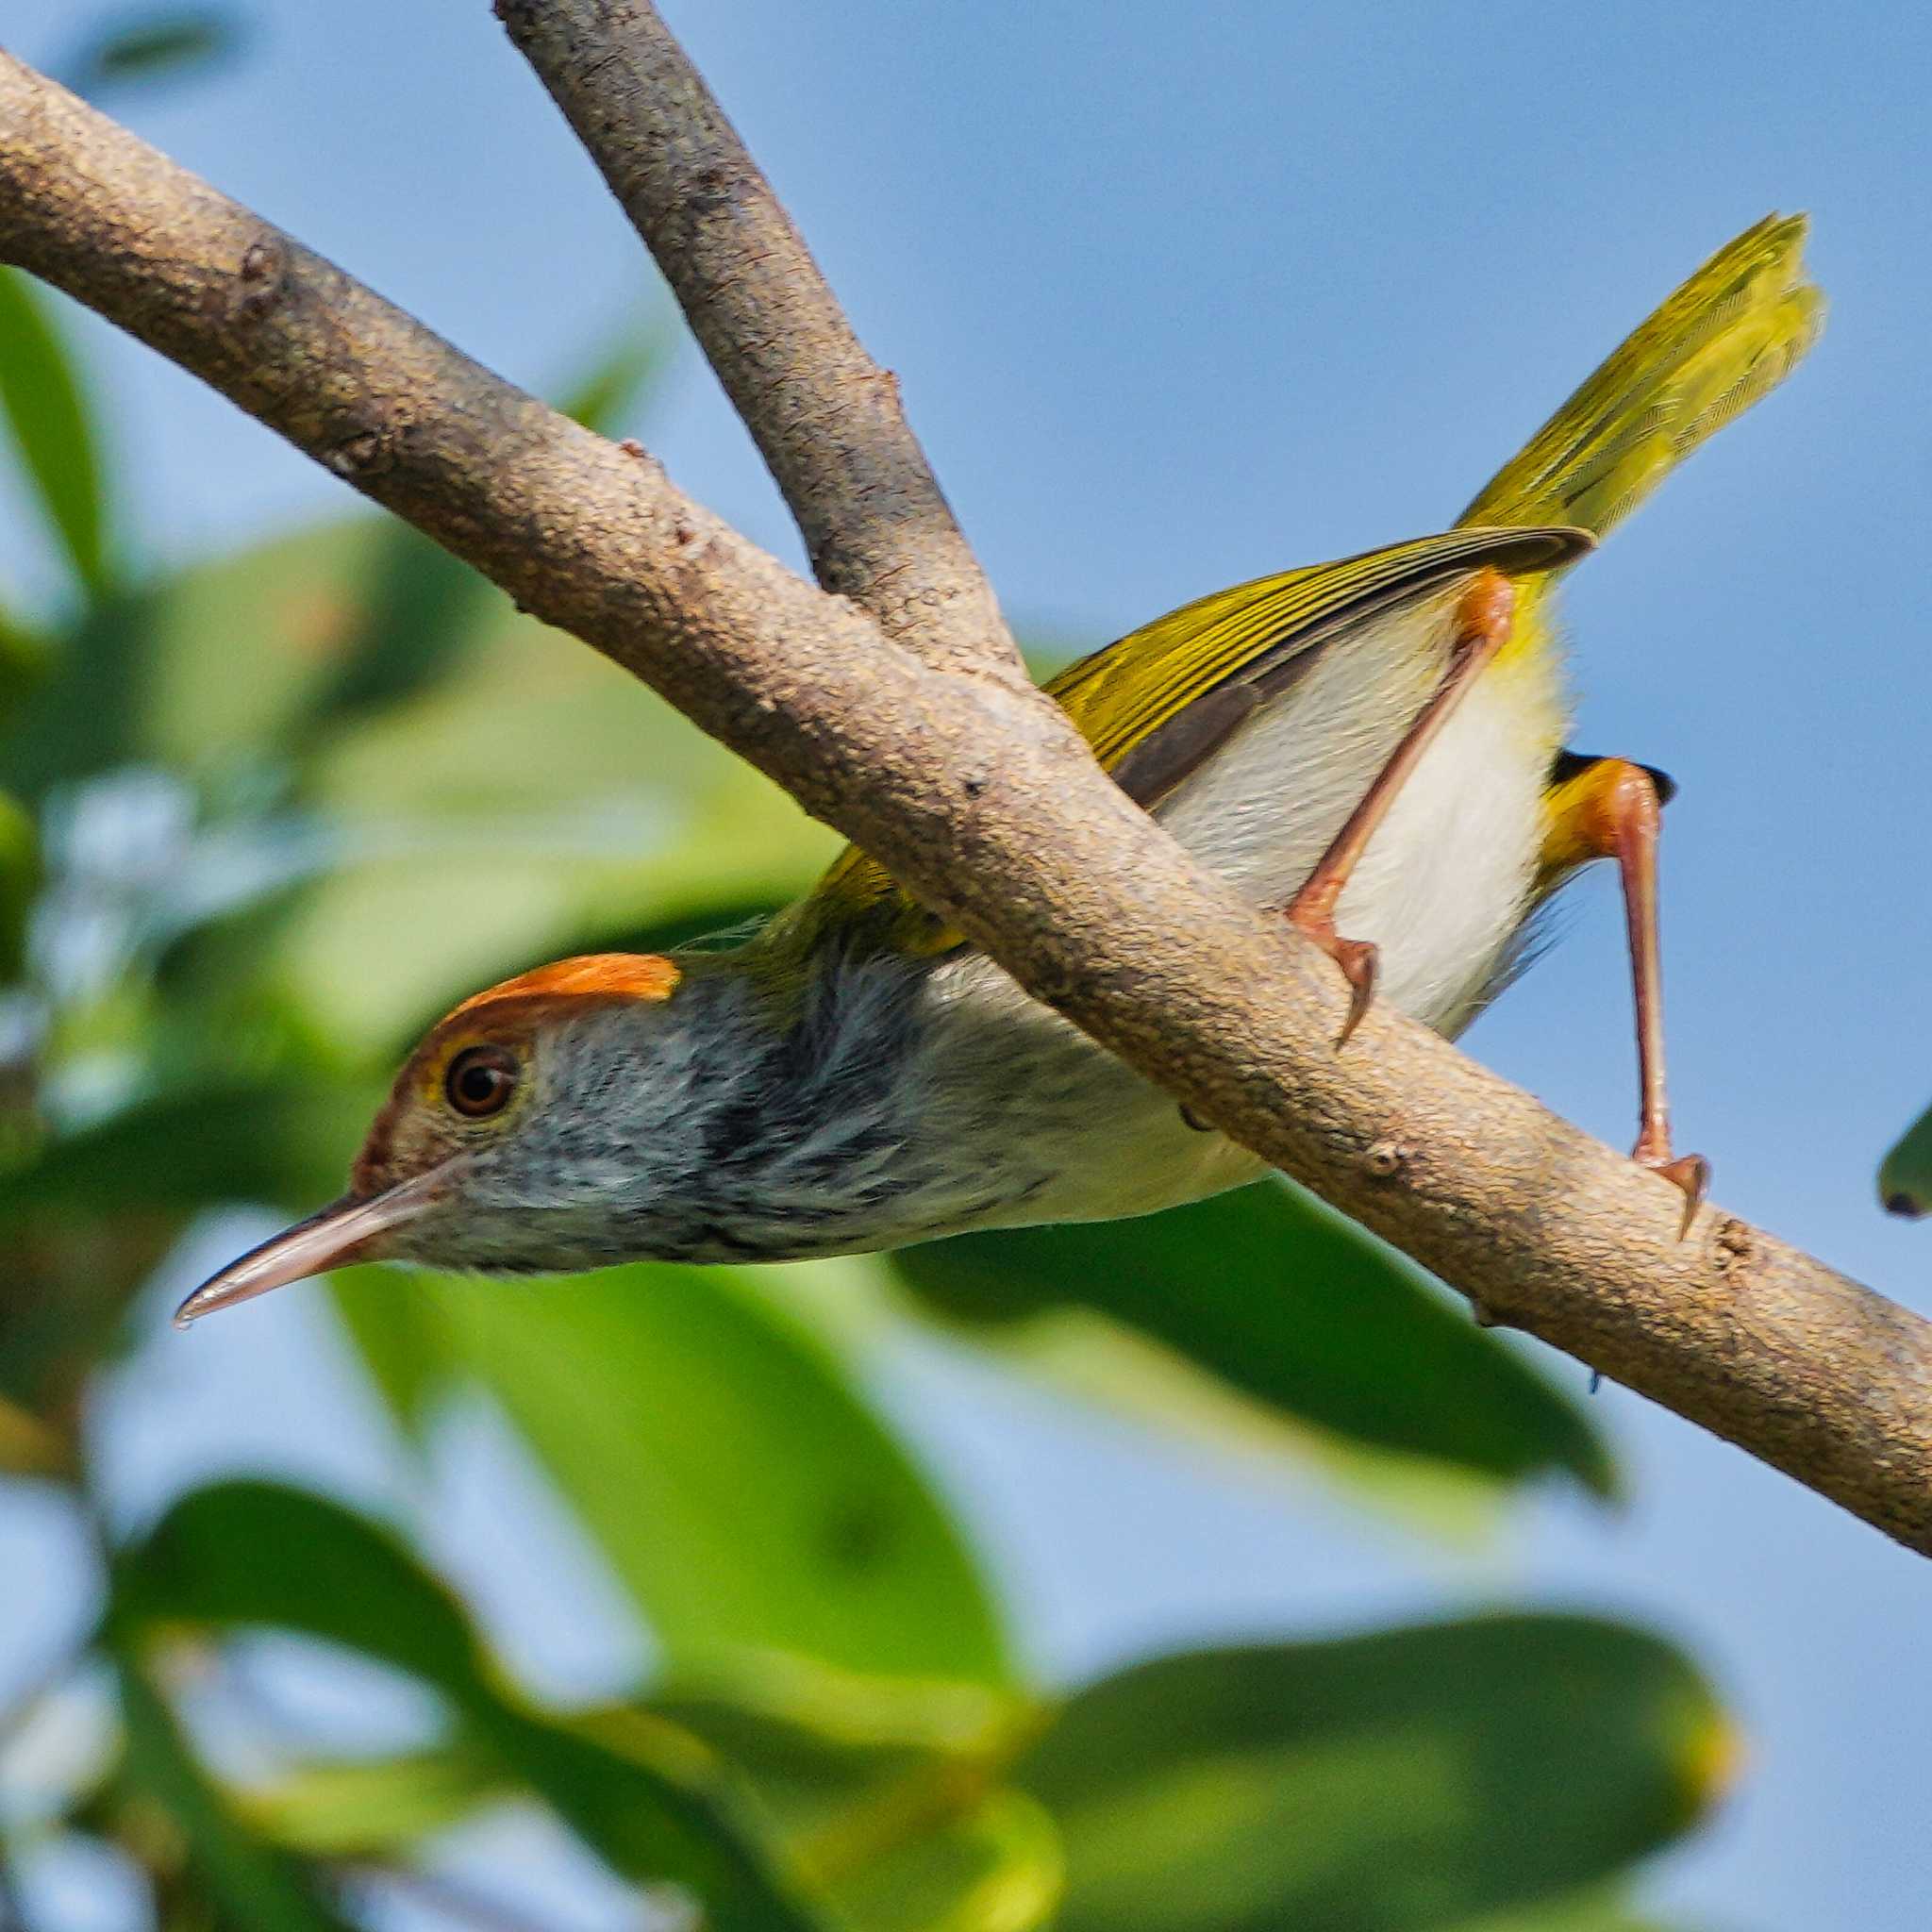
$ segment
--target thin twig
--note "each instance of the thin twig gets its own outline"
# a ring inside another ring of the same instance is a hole
[[[1486,1308],[1736,1442],[1919,1551],[1932,1554],[1932,1326],[1715,1208],[1678,1240],[1680,1195],[1397,1014],[1373,1010],[1343,1055],[1332,1050],[1343,992],[1314,949],[1208,877],[1102,774],[1058,713],[1038,696],[924,669],[848,603],[813,591],[672,488],[657,468],[580,429],[462,357],[428,330],[51,84],[0,55],[0,257],[27,266],[198,375],[307,452],[489,575],[525,606],[622,662],[883,861],[1018,978],[1190,1107],[1391,1241]]]
[[[722,384],[758,446],[798,523],[820,584],[870,610],[889,635],[938,668],[1025,675],[991,590],[903,413],[897,379],[868,357],[791,219],[710,92],[649,0],[495,0],[495,10],[566,116],[667,278]]]

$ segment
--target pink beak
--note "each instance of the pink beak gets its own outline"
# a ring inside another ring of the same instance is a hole
[[[444,1192],[456,1163],[447,1162],[371,1198],[347,1195],[245,1254],[209,1278],[184,1300],[174,1316],[174,1326],[183,1329],[208,1313],[242,1303],[275,1289],[366,1257],[377,1238],[416,1219]]]

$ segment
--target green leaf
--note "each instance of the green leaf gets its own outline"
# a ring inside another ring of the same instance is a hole
[[[224,983],[298,1012],[343,1056],[377,1058],[427,1010],[570,946],[583,936],[785,902],[829,858],[837,841],[776,788],[594,653],[558,650],[555,638],[487,588],[455,593],[467,630],[441,634],[461,676],[425,677],[422,663],[377,703],[384,657],[361,655],[383,618],[368,602],[383,585],[384,525],[360,518],[290,537],[169,580],[134,648],[110,669],[105,653],[53,729],[18,735],[8,751],[46,763],[35,741],[63,742],[108,706],[130,708],[118,756],[158,759],[208,785],[278,746],[294,761],[292,791],[341,858],[329,871],[279,896],[273,918],[238,917],[246,941],[225,951]],[[347,703],[335,728],[320,733],[302,725],[311,707]],[[445,567],[427,561],[408,603],[436,620],[416,594]]]
[[[186,1210],[221,1203],[314,1204],[323,1192],[339,1191],[348,1154],[357,1146],[376,1097],[365,1089],[292,1076],[285,1080],[167,1093],[137,1102],[94,1124],[46,1141],[32,1163],[0,1174],[0,1220],[22,1215],[88,1218],[158,1209]]]
[[[661,317],[642,325],[627,325],[567,391],[556,405],[562,413],[598,433],[608,434],[635,408],[650,400],[663,385],[680,343],[673,320]]]
[[[1032,1704],[955,1686],[869,1680],[833,1672],[767,1670],[722,1693],[674,1695],[654,1707],[703,1738],[746,1776],[801,1870],[818,1884],[853,1932],[1023,1932],[1050,1924],[1061,1891],[1063,1862],[1058,1829],[1036,1801],[1000,1782],[1002,1765],[1037,1719]]]
[[[41,881],[40,849],[37,824],[31,813],[11,796],[0,791],[0,987],[18,980],[24,971],[28,925]]]
[[[965,1771],[983,1789],[989,1772],[1010,1757],[1014,1738],[1029,1736],[1041,1710],[1034,1696],[953,1680],[875,1677],[785,1658],[760,1657],[724,1673],[676,1681],[648,1707],[696,1735],[743,1771],[782,1833],[794,1842],[815,1842],[814,1862],[846,1866],[856,1861],[828,1842],[854,1837],[846,1828],[855,1806],[869,1806],[880,1792],[931,1785]]]
[[[117,87],[186,77],[225,60],[237,52],[242,40],[241,24],[231,8],[201,6],[158,8],[122,20],[93,35],[63,68],[63,82],[71,91],[92,99]]]
[[[421,1840],[462,1822],[484,1805],[515,1795],[516,1787],[489,1751],[467,1740],[444,1748],[379,1759],[358,1759],[308,1764],[238,1800],[238,1811],[254,1831],[278,1844],[311,1857],[349,1859],[393,1857]]]
[[[391,1532],[318,1494],[273,1483],[237,1480],[209,1485],[177,1500],[146,1536],[121,1556],[114,1586],[114,1615],[134,1624],[267,1625],[311,1636],[378,1659],[447,1694],[459,1710],[489,1706],[496,1693],[485,1682],[486,1662],[463,1610],[445,1586],[427,1573]]]
[[[432,1292],[423,1293],[423,1282],[392,1267],[374,1265],[337,1270],[328,1278],[328,1290],[339,1316],[389,1415],[409,1441],[422,1444],[436,1399],[457,1372],[450,1341]]]
[[[0,731],[10,730],[15,718],[32,692],[46,681],[58,658],[58,645],[42,631],[28,625],[17,614],[0,608]]]
[[[141,753],[198,779],[295,740],[297,723],[319,691],[328,687],[372,621],[364,599],[381,581],[380,560],[390,526],[375,516],[351,516],[296,530],[173,574],[156,589],[154,615],[142,664]]]
[[[1928,1108],[1890,1151],[1881,1166],[1877,1184],[1880,1199],[1890,1212],[1915,1219],[1932,1212],[1932,1108]]]
[[[1109,1223],[996,1231],[900,1251],[891,1264],[925,1307],[969,1324],[1010,1324],[1070,1306],[1092,1309],[1168,1346],[1253,1401],[1353,1441],[1455,1465],[1499,1481],[1520,1481],[1562,1470],[1603,1495],[1615,1490],[1609,1452],[1582,1410],[1510,1349],[1447,1303],[1412,1263],[1301,1190],[1270,1181],[1155,1216]]]
[[[127,1308],[171,1244],[180,1224],[175,1216],[136,1214],[108,1218],[78,1215],[52,1225],[46,1217],[21,1217],[0,1231],[0,1399],[27,1410],[60,1432],[71,1428],[88,1379],[113,1346]]]
[[[75,623],[50,641],[37,675],[30,677],[8,712],[3,770],[10,786],[36,800],[55,786],[78,781],[138,757],[145,702],[144,679],[153,643],[158,605],[152,594],[142,592],[108,596],[91,603]]]
[[[115,1660],[126,1741],[126,1775],[139,1790],[161,1804],[186,1840],[189,1862],[231,1923],[258,1932],[351,1932],[347,1922],[325,1907],[292,1863],[247,1828],[199,1763],[173,1714],[135,1657],[123,1653]]]
[[[22,272],[0,267],[0,410],[10,428],[16,450],[41,509],[82,589],[96,599],[108,590],[111,574],[107,554],[107,496],[90,409],[77,370],[44,304]]]
[[[1064,1857],[1059,1835],[1050,1815],[1024,1792],[1003,1788],[990,1792],[942,1825],[918,1834],[860,1870],[830,1894],[855,1932],[1027,1932],[1054,1924],[1064,1884]]]
[[[292,743],[306,744],[313,733],[337,730],[358,718],[395,708],[432,689],[458,668],[504,594],[469,566],[408,526],[386,522],[373,542],[363,583],[355,599],[359,622],[334,656],[323,683],[309,697],[293,728]]]
[[[1062,1865],[1058,1830],[1036,1801],[997,1782],[998,1767],[1032,1721],[1032,1707],[968,1687],[878,1680],[813,1670],[763,1668],[731,1689],[661,1699],[644,1710],[705,1740],[743,1778],[792,1865],[823,1893],[843,1932],[1027,1932],[1049,1922],[1059,1894]],[[387,1859],[405,1855],[413,1842],[512,1794],[500,1771],[474,1742],[459,1739],[440,1749],[383,1762],[311,1765],[248,1799],[245,1815],[263,1835],[310,1855]],[[565,1721],[574,1734],[598,1740],[636,1722],[640,1707],[613,1707]]]
[[[1587,1895],[1559,1902],[1540,1902],[1525,1908],[1460,1923],[1446,1932],[1669,1932],[1665,1924],[1647,1914],[1638,1914],[1615,1893],[1592,1892]]]
[[[200,1490],[177,1502],[143,1542],[118,1562],[112,1618],[115,1629],[156,1632],[175,1624],[274,1626],[358,1651],[412,1675],[443,1694],[470,1729],[619,1874],[639,1881],[683,1883],[703,1901],[718,1932],[808,1932],[817,1920],[783,1885],[741,1820],[705,1749],[663,1720],[633,1714],[594,1739],[539,1716],[519,1698],[483,1650],[457,1600],[389,1533],[322,1497],[271,1484],[233,1481]]]
[[[1321,1926],[1324,1932],[1430,1932],[1535,1904],[1567,1900],[1681,1834],[1715,1796],[1735,1754],[1725,1719],[1685,1657],[1662,1641],[1626,1627],[1574,1617],[1498,1616],[1322,1643],[1219,1650],[1157,1659],[1079,1692],[1013,1774],[1057,1817],[1067,1845],[1068,1889],[1058,1932],[1278,1932],[1282,1926]]]
[[[307,737],[316,716],[356,724],[431,690],[458,649],[471,643],[479,651],[516,624],[504,595],[419,534],[388,518],[358,514],[299,529],[172,574],[150,587],[133,663],[137,723],[131,755],[158,760],[198,779],[282,752],[301,757],[322,749]],[[425,644],[413,635],[420,625],[432,635]]]
[[[55,1414],[118,1333],[129,1300],[188,1215],[209,1205],[253,1201],[310,1208],[339,1190],[346,1158],[368,1117],[369,1097],[356,1090],[292,1081],[168,1094],[139,1102],[94,1124],[45,1141],[25,1163],[0,1171],[0,1247],[8,1257],[8,1294],[0,1302],[0,1393]]]
[[[958,1530],[912,1461],[868,1407],[826,1346],[729,1271],[644,1265],[539,1285],[450,1283],[436,1291],[457,1355],[497,1398],[600,1546],[670,1655],[681,1663],[715,1663],[743,1650],[791,1653],[858,1672],[1002,1683],[1010,1673],[995,1608]]]
[[[519,625],[425,703],[380,718],[329,744],[305,775],[306,795],[355,841],[365,827],[390,849],[326,880],[285,928],[279,948],[289,984],[330,1037],[385,1047],[428,1007],[489,982],[507,960],[526,967],[590,930],[648,924],[691,910],[781,903],[807,885],[835,841],[765,779],[592,654],[558,652],[553,641]]]

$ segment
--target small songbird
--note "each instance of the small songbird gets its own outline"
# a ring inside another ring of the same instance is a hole
[[[350,1260],[390,1258],[481,1273],[572,1272],[631,1259],[764,1260],[875,1250],[969,1229],[1142,1214],[1255,1180],[1263,1167],[1029,995],[861,853],[849,849],[810,893],[738,948],[659,957],[595,956],[541,967],[470,998],[431,1029],[403,1068],[357,1156],[344,1197],[218,1273],[181,1306],[181,1323]],[[1635,976],[1641,1108],[1634,1157],[1700,1200],[1705,1162],[1673,1154],[1665,1108],[1655,894],[1657,820],[1671,785],[1645,765],[1563,750],[1569,709],[1553,595],[1557,578],[1699,442],[1775,386],[1814,340],[1824,305],[1801,269],[1804,220],[1769,217],[1721,250],[1629,338],[1442,534],[1262,579],[1192,602],[1078,663],[1048,685],[1114,778],[1201,861],[1324,945],[1355,989],[1350,1025],[1374,995],[1453,1038],[1520,966],[1530,918],[1583,864],[1613,857],[1622,870]]]

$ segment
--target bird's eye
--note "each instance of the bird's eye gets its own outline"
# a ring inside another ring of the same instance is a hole
[[[482,1119],[497,1113],[508,1103],[517,1084],[520,1069],[516,1058],[508,1050],[496,1045],[478,1045],[462,1050],[452,1058],[445,1075],[444,1091],[453,1109],[468,1118]]]

